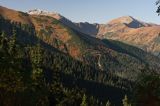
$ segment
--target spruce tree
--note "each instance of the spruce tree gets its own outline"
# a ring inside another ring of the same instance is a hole
[[[42,54],[43,51],[39,42],[35,47],[31,48],[31,54],[30,52],[31,58],[30,57],[32,64],[32,70],[33,68],[32,73],[32,78],[40,83],[42,81],[43,75],[42,63],[43,65],[42,61],[43,63],[43,52]]]
[[[13,30],[12,34],[13,33],[10,40],[9,47],[10,47],[9,50],[10,54],[14,54],[15,50],[16,42],[16,30],[14,28]]]
[[[108,100],[106,104],[106,106],[111,106],[111,104],[109,100]]]
[[[84,93],[82,100],[82,102],[80,106],[87,106],[87,98],[85,94]]]
[[[124,99],[121,101],[123,102],[123,106],[131,106],[131,104],[129,104],[127,95],[125,95]]]
[[[16,39],[15,37],[13,42],[13,36],[12,36],[9,38],[6,34],[5,36],[4,31],[1,35],[0,40],[0,74],[0,93],[1,91],[0,100],[4,101],[3,102],[3,105],[10,105],[8,104],[16,105],[13,103],[18,103],[23,99],[18,95],[17,94],[22,92],[27,88],[24,85],[24,79],[23,81],[24,76],[24,72],[23,74],[25,68],[23,67],[22,69],[22,64],[23,56],[19,53],[22,53],[17,51],[21,51],[23,50],[19,47],[15,45],[17,45],[15,41],[16,41]],[[8,102],[9,100],[10,102],[10,103]],[[15,35],[16,37],[16,32]],[[14,46],[14,50],[13,48]],[[16,99],[13,99],[14,98]],[[18,100],[20,101],[17,101]]]
[[[36,44],[36,46],[32,47],[31,46],[30,54],[30,58],[32,66],[32,72],[31,76],[32,80],[32,89],[34,93],[35,97],[36,105],[45,105],[49,103],[48,96],[48,91],[49,93],[48,87],[45,81],[44,74],[44,68],[43,61],[44,55],[43,50],[40,43]]]

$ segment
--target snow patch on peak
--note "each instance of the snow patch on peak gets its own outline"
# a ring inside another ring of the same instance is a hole
[[[47,14],[45,15],[50,14],[59,14],[55,12],[51,12],[43,10],[37,9],[32,9],[34,10],[30,10],[29,9],[28,14],[33,14],[34,16],[34,14],[36,15]]]
[[[38,9],[32,9],[34,10],[29,10],[27,13],[31,15],[41,15],[50,16],[57,19],[61,19],[62,17],[59,13],[55,12],[51,12]]]

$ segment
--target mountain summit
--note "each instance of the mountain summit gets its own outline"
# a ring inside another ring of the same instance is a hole
[[[133,17],[129,16],[122,16],[124,17],[120,17],[109,22],[113,24],[116,23],[124,23],[128,24],[135,20]]]
[[[152,26],[152,24],[150,24],[140,21],[136,19],[131,16],[122,16],[124,17],[120,17],[111,21],[108,23],[109,25],[118,24],[124,24],[130,28],[138,28],[143,27]]]

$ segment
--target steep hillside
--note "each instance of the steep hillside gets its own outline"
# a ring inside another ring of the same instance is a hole
[[[42,103],[53,105],[57,104],[62,105],[67,104],[67,106],[80,104],[84,93],[86,93],[87,97],[93,99],[88,101],[95,105],[105,104],[107,98],[108,99],[116,104],[121,104],[121,101],[124,95],[128,93],[132,87],[132,83],[127,79],[119,77],[111,72],[102,71],[98,68],[91,64],[83,61],[76,61],[77,57],[71,53],[68,53],[68,50],[64,50],[56,46],[54,48],[54,42],[56,45],[58,41],[54,41],[53,44],[47,41],[47,37],[44,41],[44,35],[38,32],[41,28],[36,21],[37,16],[30,16],[33,24],[25,24],[13,21],[0,15],[0,63],[1,67],[0,68],[1,72],[0,77],[0,104],[3,106],[7,105],[10,106],[19,104],[23,104],[24,106],[31,105],[44,104]],[[47,25],[51,20],[54,22],[52,28],[59,32],[55,32],[58,36],[57,38],[62,42],[58,42],[59,46],[68,43],[69,43],[71,47],[74,45],[78,47],[77,43],[81,41],[75,39],[73,40],[79,41],[75,44],[73,44],[66,39],[59,37],[61,35],[57,34],[57,33],[65,30],[70,31],[65,27],[58,21],[52,18],[43,16],[37,20],[43,23],[47,18]],[[79,35],[82,37],[76,37],[78,39],[85,39],[84,41],[88,42],[88,45],[92,45],[93,47],[102,43],[101,41],[97,41],[97,39],[89,37],[78,32],[73,30],[73,31],[69,36],[66,31],[64,35],[66,35],[74,38]],[[84,56],[89,61],[91,60],[90,55]],[[105,88],[106,95],[102,92]],[[95,65],[96,64],[95,59],[92,59]],[[116,95],[111,93],[109,92],[115,92]],[[72,95],[72,101],[69,100]],[[53,36],[47,34],[45,36]],[[100,91],[96,94],[95,91]],[[108,60],[112,62],[114,60]],[[29,100],[26,103],[26,99]],[[92,56],[96,54],[92,54]],[[101,102],[97,102],[97,100]]]
[[[4,17],[6,19],[12,19],[12,21],[24,23],[22,24],[32,24],[30,18],[28,14],[23,12],[17,11],[15,11],[11,9],[9,9],[5,7],[0,6],[0,15]]]
[[[88,35],[102,39],[109,38],[107,39],[118,40],[128,44],[133,45],[144,50],[157,56],[160,56],[159,34],[160,33],[159,28],[160,28],[159,25],[154,24],[150,23],[146,23],[138,20],[130,16],[124,16],[113,20],[106,24],[92,24],[85,22],[87,23],[75,23],[71,21],[63,16],[57,13],[44,11],[38,10],[32,10],[28,12],[28,13],[32,15],[41,15],[50,16],[58,20],[65,25],[73,29]],[[145,36],[145,39],[141,39],[144,38]]]
[[[52,17],[58,20],[65,25],[71,28],[86,34],[89,35],[96,37],[94,36],[96,36],[98,32],[99,26],[98,24],[91,24],[87,22],[83,23],[84,22],[76,23],[75,23],[63,16],[59,14],[54,12],[50,12],[44,11],[37,9],[33,9],[35,10],[30,10],[29,9],[28,14],[33,15],[43,15]]]
[[[38,101],[42,101],[51,105],[59,104],[64,105],[64,104],[68,106],[73,105],[79,105],[84,93],[86,93],[88,98],[92,96],[92,101],[88,100],[91,102],[98,105],[101,102],[96,102],[96,99],[104,103],[108,97],[112,102],[118,101],[117,104],[120,104],[124,94],[128,93],[131,87],[131,83],[127,80],[119,77],[113,74],[108,72],[104,72],[97,70],[91,65],[84,62],[78,61],[62,51],[61,51],[46,43],[40,39],[30,30],[28,30],[31,26],[27,25],[23,30],[23,24],[14,23],[1,17],[0,18],[0,68],[1,72],[0,77],[0,102],[1,106],[16,106],[17,103],[26,106],[28,105],[35,106],[35,104],[42,104]],[[94,94],[95,90],[100,91],[105,88],[106,94],[102,97],[103,92],[95,93]],[[115,94],[120,94],[118,96],[110,94],[107,94],[112,91],[117,93]],[[72,95],[72,101],[69,100]],[[26,99],[31,101],[27,102],[26,103]],[[94,90],[90,87],[93,86]]]
[[[34,16],[36,15],[32,16],[32,21],[35,26],[36,31],[38,36],[46,43],[54,47],[59,49],[61,51],[70,55],[75,58],[88,64],[90,64],[98,69],[106,71],[109,70],[115,72],[113,71],[119,70],[123,72],[125,70],[132,70],[132,69],[137,71],[143,69],[146,65],[150,64],[150,59],[147,57],[142,60],[138,58],[140,58],[140,56],[135,57],[127,53],[122,53],[118,51],[114,50],[106,45],[105,43],[98,39],[89,36],[78,31],[72,29],[64,25],[60,22],[54,19],[54,18],[43,16],[39,17],[38,15]],[[155,57],[148,54],[149,57],[153,59],[153,61],[156,61],[158,68],[159,66],[159,62]]]
[[[106,48],[106,44],[102,42],[102,41],[95,38],[93,38],[85,34],[81,33],[66,26],[65,26],[58,21],[53,18],[48,17],[44,16],[38,17],[40,16],[33,16],[32,19],[34,21],[32,21],[35,26],[36,31],[38,36],[39,37],[46,43],[58,49],[63,52],[68,54],[75,58],[88,64],[90,64],[98,69],[105,70],[110,70],[114,71],[118,69],[122,71],[134,64],[131,63],[135,63],[134,66],[135,67],[140,68],[137,70],[139,70],[145,66],[143,62],[142,62],[137,58],[131,56],[127,54],[122,54],[118,52],[107,47]],[[124,61],[123,62],[123,58],[126,58],[126,62],[128,61],[132,61],[126,65]],[[40,20],[40,22],[37,21]],[[122,65],[123,63],[123,67]]]
[[[144,52],[142,53],[148,55],[142,59],[141,55],[137,55],[131,51],[126,50],[126,52],[122,52],[112,48],[112,44],[104,42],[96,38],[87,35],[69,27],[65,25],[60,21],[50,16],[42,15],[45,13],[41,12],[40,11],[40,15],[38,14],[34,15],[36,14],[26,16],[27,18],[28,16],[30,20],[29,21],[33,24],[29,24],[32,29],[32,35],[30,36],[34,36],[34,34],[49,46],[56,48],[64,53],[65,53],[71,56],[76,59],[81,61],[94,67],[97,69],[104,71],[110,71],[115,72],[119,74],[124,74],[122,73],[133,71],[131,72],[139,73],[142,69],[146,67],[146,66],[152,68],[158,68],[160,65],[160,61],[153,56]],[[10,20],[12,20],[12,18],[8,16],[9,17],[3,17],[5,13],[8,9],[1,7],[2,8],[4,12],[0,14],[3,16],[1,17]],[[20,38],[23,39],[23,42],[26,42],[26,39],[30,40],[29,38],[21,37]],[[119,48],[119,44],[114,44],[115,48]],[[16,16],[22,20],[24,19],[24,18],[20,16]],[[4,29],[3,25],[1,29]],[[141,54],[138,51],[137,54]],[[34,41],[30,41],[28,42],[32,42]],[[13,12],[17,13],[16,11]],[[136,74],[133,75],[136,76]],[[133,55],[130,54],[135,54]]]

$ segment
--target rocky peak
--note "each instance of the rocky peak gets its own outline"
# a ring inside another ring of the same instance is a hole
[[[136,19],[131,16],[124,16],[113,20],[108,23],[109,25],[118,24],[123,24],[127,26],[127,27],[134,28],[138,28],[142,27],[153,26],[147,23],[145,23]]]
[[[129,16],[124,16],[113,20],[108,23],[112,24],[119,23],[124,24],[128,24],[135,20],[133,17]]]

